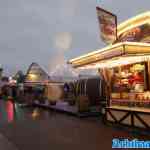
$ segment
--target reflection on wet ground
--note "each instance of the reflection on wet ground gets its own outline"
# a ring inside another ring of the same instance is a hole
[[[14,104],[10,101],[5,102],[0,99],[0,150],[16,150],[64,150],[101,150],[99,149],[107,150],[111,149],[112,139],[115,138],[127,138],[132,139],[136,138],[144,140],[145,139],[150,139],[148,136],[143,136],[134,134],[134,135],[127,131],[117,128],[113,128],[113,126],[107,126],[103,124],[99,118],[78,118],[54,112],[51,112],[48,110],[36,108],[21,108],[18,104]],[[9,148],[13,146],[15,148]]]
[[[49,118],[50,112],[48,111],[43,111],[42,109],[38,108],[28,107],[30,108],[25,107],[21,107],[18,103],[14,103],[11,101],[6,101],[0,100],[0,124],[9,123],[18,121],[32,119],[30,120],[42,119],[40,118],[44,119]]]

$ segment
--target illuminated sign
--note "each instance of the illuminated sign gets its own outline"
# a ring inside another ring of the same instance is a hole
[[[139,42],[150,43],[150,25],[148,24],[145,24],[138,26],[123,33],[119,36],[117,42],[123,42],[127,41],[132,42]]]
[[[114,42],[115,40],[116,42],[117,36],[117,19],[116,15],[113,14],[101,8],[97,7],[96,7],[99,24],[99,26],[101,33],[101,35],[100,35],[103,41],[109,44]]]

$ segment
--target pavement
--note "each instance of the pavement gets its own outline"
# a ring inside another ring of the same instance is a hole
[[[125,138],[132,139],[136,138],[141,139],[149,139],[149,136],[132,134],[132,133],[122,129],[123,128],[115,128],[112,126],[108,126],[103,124],[100,117],[84,118],[78,118],[76,117],[54,112],[48,110],[36,108],[17,108],[17,111],[1,101],[0,104],[0,110],[4,110],[3,111],[4,117],[0,111],[0,150],[59,150],[110,150],[112,145],[112,138]],[[5,107],[10,110],[5,111],[8,113],[4,113]],[[14,110],[13,114],[10,109]],[[8,119],[1,119],[6,117]],[[18,113],[22,115],[18,115]]]
[[[0,149],[3,150],[18,150],[14,144],[1,134],[0,135]]]

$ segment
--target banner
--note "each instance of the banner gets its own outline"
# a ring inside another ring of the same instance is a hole
[[[117,36],[117,16],[101,8],[97,7],[96,8],[97,13],[99,24],[99,26],[101,33],[100,35],[103,41],[108,44],[113,43],[115,40],[116,42]]]
[[[150,26],[147,22],[146,24],[143,24],[139,26],[133,28],[124,32],[118,36],[117,42],[126,42],[124,41],[133,42],[137,42],[150,43]]]

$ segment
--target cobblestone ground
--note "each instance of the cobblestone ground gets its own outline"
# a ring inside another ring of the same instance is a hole
[[[121,128],[116,128],[109,126],[103,124],[100,117],[94,118],[79,118],[58,113],[47,110],[36,108],[21,108],[15,104],[15,108],[11,103],[0,101],[0,150],[110,150],[112,145],[112,138],[127,138],[132,139],[136,138],[141,139],[147,139],[150,137],[134,134]]]

